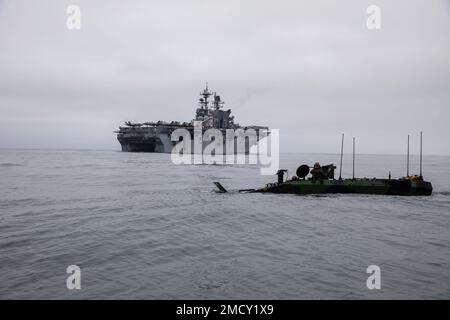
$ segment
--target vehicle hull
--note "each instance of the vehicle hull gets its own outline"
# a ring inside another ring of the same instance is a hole
[[[357,179],[331,180],[311,180],[301,180],[287,181],[283,183],[278,183],[270,184],[263,188],[256,190],[259,192],[281,193],[302,194],[363,194],[386,195],[415,196],[428,196],[432,194],[432,183],[420,180],[416,181],[407,179],[389,180],[391,179]]]

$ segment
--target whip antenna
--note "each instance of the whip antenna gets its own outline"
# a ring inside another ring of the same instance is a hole
[[[343,155],[344,139],[344,134],[342,134],[341,152],[340,161],[340,171],[339,180],[342,180],[342,167]]]
[[[420,177],[422,177],[422,158],[423,154],[422,150],[423,142],[422,144],[423,140],[423,134],[421,130],[420,135]]]
[[[408,135],[407,146],[407,177],[409,177],[409,171],[410,155],[410,135]]]
[[[355,136],[353,139],[353,181],[355,178]]]

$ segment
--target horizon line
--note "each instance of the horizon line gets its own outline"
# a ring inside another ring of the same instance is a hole
[[[0,150],[30,151],[100,151],[123,152],[119,149],[106,149],[96,148],[98,149],[90,148],[50,148],[22,147],[18,148],[8,147],[0,147]],[[279,154],[310,154],[333,155],[340,155],[340,153],[324,152],[302,152],[288,151],[284,151]],[[406,156],[406,154],[392,153],[356,153],[356,155],[374,155],[397,156]],[[424,156],[435,156],[450,157],[450,154],[424,154]],[[158,152],[125,152],[128,153],[141,153],[146,154],[156,153]],[[412,156],[420,156],[420,153],[415,154],[409,154]],[[352,152],[348,153],[344,152],[344,155],[352,155]]]

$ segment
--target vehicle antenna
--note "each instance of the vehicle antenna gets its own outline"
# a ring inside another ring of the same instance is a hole
[[[342,167],[343,155],[344,139],[344,134],[342,134],[341,152],[340,163],[340,171],[339,180],[342,180]]]
[[[407,144],[407,177],[409,177],[409,171],[410,155],[410,135],[408,135]]]
[[[421,130],[420,135],[420,176],[422,179],[422,162],[423,164],[422,160],[423,154],[422,150],[423,142],[422,144],[423,140],[423,134]]]
[[[355,178],[355,137],[353,137],[353,181]]]

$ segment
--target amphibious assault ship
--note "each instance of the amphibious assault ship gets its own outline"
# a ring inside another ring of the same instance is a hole
[[[226,130],[231,129],[235,130],[240,129],[246,130],[253,129],[258,135],[256,141],[260,139],[260,130],[265,130],[269,135],[269,127],[259,126],[241,126],[234,122],[234,116],[231,115],[231,109],[223,110],[224,103],[216,92],[211,92],[206,83],[206,88],[201,92],[198,104],[199,106],[196,110],[195,118],[189,122],[182,122],[174,121],[170,122],[160,121],[155,122],[133,123],[128,121],[115,132],[124,152],[143,152],[170,153],[174,146],[180,141],[172,141],[171,136],[176,129],[185,129],[189,131],[193,139],[194,135],[194,129],[200,124],[203,133],[209,129],[219,129],[225,138]],[[246,140],[245,153],[248,153],[251,146]],[[203,141],[203,149],[211,142],[209,141]],[[194,152],[194,147],[191,151]]]

